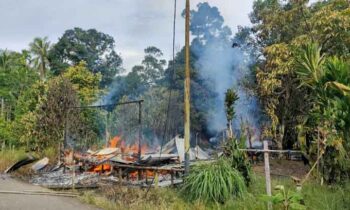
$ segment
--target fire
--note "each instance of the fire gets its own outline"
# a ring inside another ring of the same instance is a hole
[[[141,172],[141,178],[143,178],[143,179],[147,177],[150,178],[155,176],[155,172],[151,170],[146,170],[145,172]],[[135,180],[137,179],[139,175],[139,171],[132,171],[134,172],[130,172],[129,175],[129,176],[131,180]]]
[[[117,144],[120,142],[121,138],[120,136],[115,136],[114,138],[109,141],[109,147],[113,148],[117,148]]]
[[[120,136],[114,136],[109,142],[108,147],[111,148],[119,148],[121,152],[122,156],[122,159],[129,161],[135,161],[138,159],[139,147],[137,143],[135,143],[131,145],[127,145],[122,139]],[[101,165],[95,166],[92,170],[93,172],[100,173],[106,171],[110,171],[112,167],[108,164],[103,164]],[[146,146],[145,144],[141,146],[141,154],[145,154],[148,150],[147,144]],[[131,178],[132,177],[137,177],[138,175],[137,171],[129,174]],[[103,160],[107,156],[103,155],[101,156],[97,156],[98,160]],[[149,177],[154,175],[154,173],[150,171],[146,173]]]
[[[126,145],[124,141],[122,141],[120,147],[121,151],[123,155],[123,159],[129,161],[136,161],[139,151],[139,147],[137,143],[135,143],[131,145]],[[146,153],[148,150],[147,144],[146,146],[145,144],[141,146],[141,155],[146,154]]]

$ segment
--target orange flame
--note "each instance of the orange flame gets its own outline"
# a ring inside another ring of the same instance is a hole
[[[121,153],[123,154],[122,158],[125,160],[130,161],[136,161],[137,159],[137,155],[139,151],[139,147],[138,142],[135,143],[131,145],[127,145],[121,138],[120,136],[114,136],[109,142],[109,147],[112,148],[120,148]],[[111,165],[107,164],[103,164],[98,166],[93,167],[92,171],[96,173],[101,173],[107,171],[111,171]],[[143,178],[149,177],[153,177],[155,176],[155,172],[151,170],[147,170],[141,174],[142,179]],[[138,178],[138,171],[134,171],[129,173],[129,175],[130,179],[135,180]],[[141,154],[147,154],[145,153],[149,151],[149,149],[145,143],[141,147]],[[100,159],[106,158],[106,156],[101,156],[97,158]]]
[[[120,142],[121,138],[120,136],[115,136],[114,138],[109,141],[109,147],[112,148],[117,148],[117,144]]]

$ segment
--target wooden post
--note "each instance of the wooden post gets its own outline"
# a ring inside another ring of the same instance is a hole
[[[122,183],[122,168],[119,168],[118,172],[119,182],[120,186]]]
[[[109,142],[109,137],[110,139],[109,134],[109,128],[108,130],[109,126],[109,120],[108,122],[109,118],[109,113],[107,110],[105,121],[106,125],[105,126],[105,146],[108,147],[109,145],[108,146]]]
[[[319,126],[317,129],[317,157],[321,156],[320,155],[320,135]],[[317,176],[319,179],[319,165],[320,165],[318,160],[317,165]]]
[[[75,188],[75,166],[74,153],[74,149],[73,152],[73,163],[72,167],[73,165],[72,171],[73,169],[72,174],[72,189],[74,192]]]
[[[4,98],[1,98],[1,118],[4,118],[4,106],[5,106],[4,102]]]
[[[185,160],[185,174],[188,175],[189,171],[190,153],[189,155],[190,149],[190,36],[189,32],[190,28],[190,0],[186,0],[186,4],[185,33],[185,71],[184,92],[184,138]]]
[[[138,172],[138,174],[137,178],[139,182],[142,180],[143,171],[141,170],[136,171]]]
[[[175,185],[174,182],[174,173],[175,172],[171,171],[171,185],[174,186]]]
[[[265,172],[266,188],[266,192],[268,196],[271,196],[271,184],[270,171],[269,158],[268,145],[268,141],[264,141],[263,143],[264,149],[264,156]],[[268,202],[268,209],[271,210],[272,208],[272,203],[270,202]]]
[[[155,184],[155,188],[158,188],[159,184],[159,175],[157,169],[155,172],[154,182]]]
[[[138,161],[141,161],[141,154],[142,150],[141,152],[142,142],[142,128],[143,130],[142,125],[142,101],[139,101],[139,117],[138,121],[139,125],[139,131],[137,132],[139,132],[138,136],[139,134],[138,147]]]

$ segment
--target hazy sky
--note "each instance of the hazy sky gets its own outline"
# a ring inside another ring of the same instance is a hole
[[[42,37],[47,36],[52,43],[56,42],[66,29],[70,29],[74,27],[80,27],[84,29],[95,28],[100,31],[113,36],[116,42],[116,50],[122,56],[125,68],[129,69],[134,65],[140,63],[143,57],[143,49],[149,46],[155,46],[161,49],[164,53],[167,60],[171,57],[173,8],[174,0],[0,0],[0,17],[1,21],[0,40],[0,49],[6,49],[18,51],[27,47],[34,37]],[[249,20],[248,15],[251,10],[253,0],[206,0],[213,6],[217,6],[225,19],[225,23],[235,31],[238,25],[249,25]],[[178,0],[177,14],[176,49],[180,49],[184,42],[184,19],[180,16],[185,4],[185,0]],[[204,0],[191,0],[192,8]]]

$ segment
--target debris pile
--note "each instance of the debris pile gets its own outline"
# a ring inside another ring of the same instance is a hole
[[[76,188],[95,187],[106,182],[109,183],[117,183],[125,185],[136,185],[141,187],[150,186],[156,186],[163,187],[178,184],[182,182],[183,168],[183,163],[185,154],[184,147],[184,139],[177,136],[169,142],[163,147],[162,152],[156,149],[152,150],[144,146],[138,147],[138,145],[126,145],[118,135],[110,140],[108,147],[95,151],[89,150],[85,152],[80,152],[67,149],[64,153],[63,163],[59,163],[55,167],[49,166],[49,158],[43,158],[30,167],[37,174],[31,181],[31,183],[51,188]],[[211,157],[205,151],[198,146],[190,149],[190,161],[201,160],[207,160]],[[13,165],[16,169],[19,164],[35,162],[35,158],[29,158]]]

